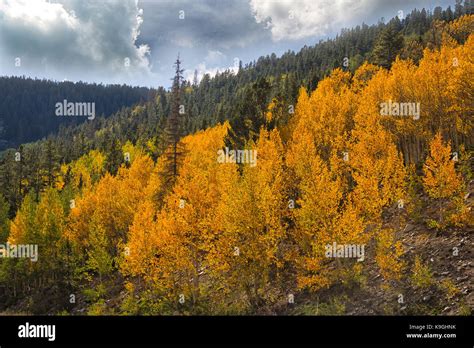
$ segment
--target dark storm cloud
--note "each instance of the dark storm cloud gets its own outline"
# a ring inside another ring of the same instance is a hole
[[[261,48],[271,44],[271,32],[265,29],[265,24],[256,22],[251,10],[249,0],[202,0],[196,1],[140,0],[139,5],[143,10],[143,24],[140,30],[139,43],[147,43],[151,48],[151,60],[153,69],[161,78],[161,82],[168,86],[173,63],[179,53],[184,64],[186,79],[192,78],[194,69],[198,69],[198,77],[209,72],[212,76],[218,71],[229,69],[235,70],[235,61],[240,59],[244,61],[253,59],[257,45]]]
[[[248,0],[230,0],[170,1],[142,0],[138,3],[144,10],[144,22],[141,28],[140,41],[162,45],[171,44],[184,47],[195,47],[202,46],[225,49],[235,46],[242,47],[260,40],[269,38],[269,32],[265,31],[262,25],[256,22],[250,10],[250,6]]]

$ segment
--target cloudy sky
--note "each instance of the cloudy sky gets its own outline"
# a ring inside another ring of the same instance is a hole
[[[438,5],[444,7],[455,4],[453,0],[178,0],[0,0],[0,75],[22,75],[59,80],[82,81],[169,87],[173,73],[173,63],[179,52],[185,69],[185,77],[191,79],[196,68],[199,75],[236,68],[240,59],[246,63],[273,52],[280,55],[289,49],[297,51],[304,45],[312,45],[322,39],[335,36],[343,27],[351,27],[364,22],[368,24],[376,23],[382,17],[388,19],[397,15],[400,10],[407,14],[413,8],[432,9]]]

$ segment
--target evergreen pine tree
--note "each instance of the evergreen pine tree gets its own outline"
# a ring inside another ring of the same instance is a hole
[[[107,142],[106,147],[107,145],[107,152],[108,154],[106,162],[106,168],[108,172],[114,175],[117,173],[119,168],[123,161],[123,155],[120,144],[118,140],[114,138],[113,140]]]
[[[403,46],[403,38],[400,32],[396,31],[395,25],[388,25],[381,33],[378,38],[375,44],[374,48],[372,52],[372,59],[373,63],[381,66],[388,69],[396,58]]]
[[[182,102],[183,69],[181,67],[181,62],[178,55],[175,64],[175,75],[173,79],[173,83],[171,93],[171,109],[167,120],[167,124],[164,136],[165,136],[164,143],[165,149],[162,157],[166,162],[163,174],[168,187],[172,187],[178,174],[179,165],[184,155],[184,145],[181,141],[182,136],[184,135],[183,122],[185,111]]]
[[[59,158],[55,144],[51,138],[46,141],[43,161],[43,169],[45,178],[44,178],[46,186],[50,187],[54,185],[57,174],[59,170]]]
[[[2,244],[6,242],[8,238],[9,232],[9,227],[10,223],[9,218],[9,207],[8,203],[2,194],[0,192],[0,244]]]

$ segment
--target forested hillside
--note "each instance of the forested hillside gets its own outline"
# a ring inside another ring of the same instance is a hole
[[[65,99],[71,102],[95,102],[96,116],[109,116],[124,107],[128,107],[138,103],[142,103],[153,99],[154,91],[143,87],[131,87],[123,85],[105,85],[67,82],[58,82],[20,77],[0,77],[0,151],[27,142],[35,141],[58,131],[61,126],[73,126],[88,120],[80,117],[68,118],[55,117],[55,104]]]
[[[465,278],[470,274],[469,238],[473,230],[472,194],[474,95],[474,16],[460,4],[455,10],[413,11],[407,18],[344,31],[338,38],[279,57],[271,56],[242,67],[236,75],[227,72],[192,83],[182,80],[182,67],[178,58],[172,90],[157,89],[153,101],[123,109],[112,116],[61,129],[56,136],[3,152],[0,168],[0,244],[36,244],[40,253],[38,260],[7,258],[0,260],[0,308],[6,312],[113,314],[339,314],[400,314],[469,314],[474,302]],[[363,245],[366,252],[353,259],[328,256],[327,245]],[[438,245],[444,258],[459,263],[453,269],[426,250],[428,239],[437,243],[443,238],[449,241]],[[436,294],[436,300],[425,300],[426,294]]]
[[[251,137],[255,139],[263,122],[268,105],[272,103],[275,112],[274,126],[283,126],[288,122],[290,114],[286,111],[294,109],[300,85],[309,91],[314,89],[319,81],[335,68],[353,72],[366,60],[384,67],[389,66],[398,54],[402,59],[411,59],[417,64],[425,48],[439,48],[445,23],[472,11],[472,5],[467,0],[464,5],[456,4],[454,11],[449,7],[444,10],[438,7],[431,13],[425,10],[414,10],[401,21],[398,17],[370,26],[364,25],[342,31],[338,37],[301,49],[299,53],[289,52],[278,58],[273,54],[241,66],[239,72],[235,75],[229,71],[223,72],[212,78],[207,74],[199,81],[183,81],[181,102],[185,112],[183,116],[184,135],[229,120],[232,127],[229,143],[240,146]],[[116,112],[112,117],[100,117],[116,110],[122,105],[131,105],[150,96],[150,90],[117,86],[104,87],[83,84],[61,83],[12,78],[19,84],[16,88],[5,88],[7,95],[0,102],[6,104],[0,110],[11,110],[16,117],[9,117],[5,122],[12,125],[3,128],[7,141],[24,142],[18,132],[29,133],[30,140],[38,139],[57,129],[58,125],[81,122],[74,118],[66,119],[53,116],[54,104],[63,93],[80,93],[83,101],[97,100],[96,118],[93,122],[87,121],[77,126],[61,127],[57,136],[52,136],[48,140],[22,146],[21,151],[29,166],[21,173],[28,185],[13,185],[9,182],[18,182],[18,172],[12,171],[14,154],[19,148],[5,152],[0,161],[0,172],[2,176],[2,193],[9,201],[12,214],[17,210],[21,201],[27,192],[33,189],[38,193],[48,186],[38,173],[56,171],[59,163],[67,163],[78,158],[93,149],[99,150],[109,158],[108,163],[113,173],[124,160],[119,147],[127,141],[145,146],[154,160],[163,150],[164,130],[171,106],[171,92],[162,87],[154,91],[152,101],[133,108],[125,108]],[[420,141],[416,144],[407,144],[410,140],[400,138],[399,146],[411,147],[404,152],[405,156],[418,156],[426,150],[426,141]],[[8,98],[9,92],[33,101],[19,104],[19,98]],[[465,40],[470,28],[464,28],[457,40]],[[30,94],[24,91],[39,85],[45,85],[49,88],[34,88]],[[98,100],[98,90],[104,90],[104,100]],[[36,106],[39,110],[38,114],[31,113]],[[0,82],[11,80],[3,78]]]

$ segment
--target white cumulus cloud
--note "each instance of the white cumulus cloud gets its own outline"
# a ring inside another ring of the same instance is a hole
[[[0,0],[0,74],[21,74],[42,76],[61,80],[65,78],[77,80],[81,79],[86,80],[101,77],[104,82],[126,82],[133,78],[147,75],[151,72],[148,58],[150,48],[146,45],[135,45],[142,22],[142,11],[138,8],[137,0],[110,0],[106,1],[88,0]],[[15,62],[20,62],[19,66],[15,66]]]
[[[364,13],[372,0],[301,0],[297,1],[287,0],[250,0],[250,4],[257,23],[265,23],[271,31],[273,40],[278,41],[286,39],[295,40],[311,36],[320,36],[327,35],[334,28],[339,28],[348,22]]]

